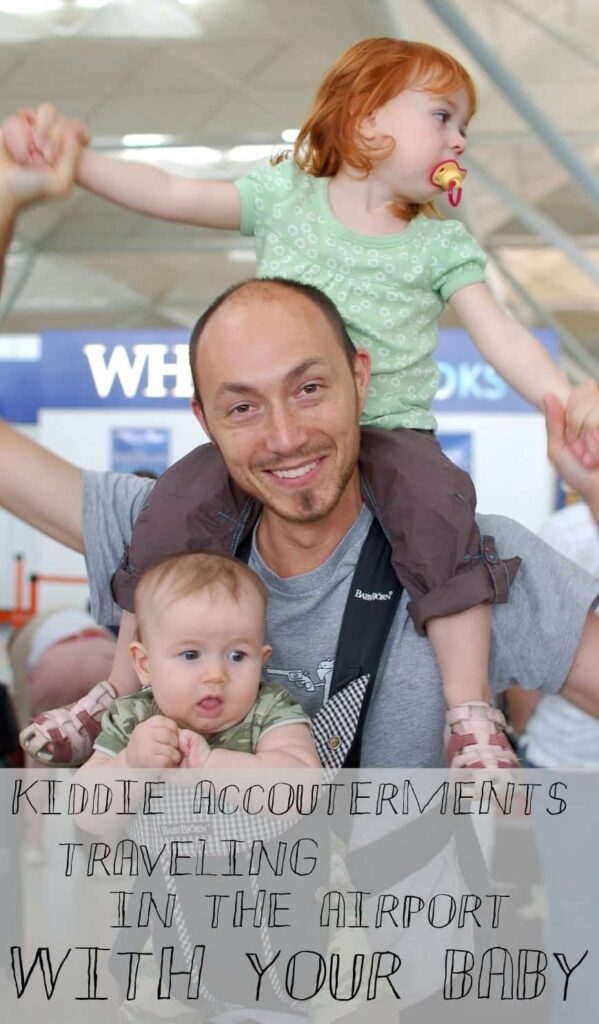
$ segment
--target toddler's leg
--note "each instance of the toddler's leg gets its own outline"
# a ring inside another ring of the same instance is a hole
[[[488,669],[490,652],[491,610],[490,604],[483,604],[453,615],[430,619],[427,623],[427,631],[442,675],[444,695],[448,709],[445,742],[448,765],[453,768],[511,768],[519,766],[518,758],[505,733],[506,725],[504,714],[490,704],[491,695],[488,680]]]
[[[385,526],[392,548],[392,560],[396,573],[413,598],[408,607],[418,633],[428,635],[440,668],[448,713],[447,753],[450,764],[461,767],[500,767],[518,764],[506,736],[503,715],[488,705],[490,694],[488,674],[491,618],[490,602],[506,602],[520,559],[498,560],[492,537],[481,538],[474,518],[475,494],[471,479],[445,457],[432,434],[408,430],[383,431],[367,427],[363,432],[361,466],[365,476],[364,495]]]
[[[491,696],[488,676],[491,630],[491,606],[486,602],[452,615],[436,617],[427,621],[427,633],[442,675],[444,695],[449,708],[470,701],[490,702]]]
[[[102,717],[116,698],[136,691],[140,687],[129,653],[129,643],[133,640],[135,631],[135,616],[129,612],[123,611],[113,664],[108,680],[97,683],[90,692],[70,706],[47,711],[37,716],[20,733],[20,745],[31,757],[43,764],[58,767],[75,767],[85,762],[92,753],[93,744],[101,729]]]

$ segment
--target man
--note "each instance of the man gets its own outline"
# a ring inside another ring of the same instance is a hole
[[[250,561],[270,590],[269,638],[275,647],[270,667],[272,678],[286,683],[313,713],[326,698],[328,677],[355,567],[373,516],[362,503],[357,463],[359,410],[368,386],[369,360],[365,351],[349,356],[328,316],[310,299],[286,285],[252,281],[222,301],[205,326],[198,346],[196,366],[201,402],[194,401],[194,412],[217,444],[236,483],[263,503],[263,513],[255,534]],[[599,714],[599,622],[588,614],[597,590],[594,582],[564,562],[517,524],[493,517],[480,517],[483,532],[494,535],[502,551],[521,554],[524,563],[507,605],[495,606],[492,677],[499,691],[513,679],[563,695]],[[87,554],[94,610],[105,623],[114,615],[109,582],[153,484],[133,477],[82,472],[2,425],[0,435],[3,471],[0,481],[0,502],[12,512],[68,546]],[[363,765],[422,767],[441,765],[444,710],[438,671],[427,639],[418,637],[407,619],[404,594],[383,653],[363,739]],[[2,212],[4,245],[24,200],[8,188],[10,202]],[[59,193],[57,181],[39,187],[36,197]],[[15,170],[3,154],[4,188]],[[69,165],[56,172],[66,193]],[[126,651],[122,665],[115,665],[114,679],[127,663]],[[561,594],[566,592],[571,596],[565,608]]]

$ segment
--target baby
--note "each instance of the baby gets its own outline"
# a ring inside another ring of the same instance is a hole
[[[166,769],[175,767],[245,769],[268,767],[321,767],[311,734],[309,717],[282,687],[261,681],[262,667],[272,650],[265,642],[266,590],[262,582],[244,563],[226,556],[187,552],[165,558],[145,572],[136,590],[137,637],[129,647],[142,690],[114,701],[105,717],[91,757],[83,770],[113,763],[131,768]]]

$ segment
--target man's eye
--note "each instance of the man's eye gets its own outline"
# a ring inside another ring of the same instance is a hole
[[[251,407],[249,403],[241,403],[231,408],[229,415],[240,416],[246,415],[250,411]]]
[[[309,382],[302,386],[301,392],[305,394],[312,395],[318,393],[321,389],[321,385],[316,382]]]
[[[197,660],[199,657],[199,651],[192,649],[181,652],[181,656],[183,660],[190,661]]]
[[[242,662],[247,656],[245,652],[238,650],[234,650],[230,652],[228,656],[230,661],[237,663]]]

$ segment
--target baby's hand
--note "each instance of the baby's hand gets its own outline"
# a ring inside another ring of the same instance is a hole
[[[179,749],[181,756],[179,767],[186,768],[203,768],[210,754],[211,749],[204,737],[187,729],[179,730]]]
[[[137,725],[130,738],[125,753],[125,759],[130,768],[172,768],[178,766],[181,760],[181,753],[179,749],[179,730],[175,722],[161,715],[156,715]]]

